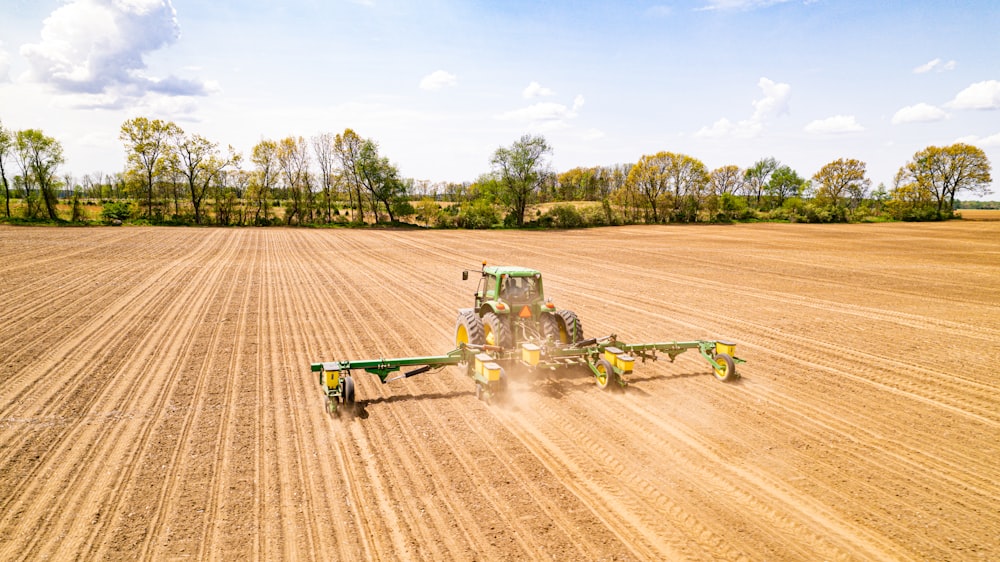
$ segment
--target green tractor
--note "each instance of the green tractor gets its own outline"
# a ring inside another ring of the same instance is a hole
[[[522,342],[539,342],[550,341],[556,344],[574,344],[584,340],[581,322],[573,311],[556,308],[552,301],[544,297],[541,273],[536,270],[511,266],[488,266],[484,262],[478,287],[474,295],[474,307],[459,309],[456,325],[456,345],[489,346],[498,350],[517,349]],[[463,281],[469,278],[469,270],[464,270]]]

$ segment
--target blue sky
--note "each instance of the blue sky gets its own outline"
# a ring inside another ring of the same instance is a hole
[[[872,183],[890,186],[896,170],[921,148],[963,141],[984,148],[995,167],[1000,158],[1000,5],[994,1],[926,2],[803,0],[702,0],[649,2],[317,0],[270,1],[134,0],[0,0],[0,119],[8,129],[39,128],[63,142],[68,173],[120,172],[125,154],[117,133],[123,121],[138,115],[174,120],[185,130],[246,152],[262,138],[303,137],[350,128],[376,141],[405,177],[434,181],[470,181],[488,170],[491,153],[529,132],[543,134],[553,147],[553,169],[635,162],[643,155],[665,150],[695,156],[711,169],[732,163],[743,167],[771,155],[808,178],[829,161],[846,156],[866,161]]]

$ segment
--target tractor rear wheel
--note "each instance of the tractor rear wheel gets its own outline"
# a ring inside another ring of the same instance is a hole
[[[543,337],[557,344],[564,344],[569,342],[563,338],[563,332],[560,327],[560,320],[552,313],[542,313],[539,321]]]
[[[513,343],[512,334],[508,322],[492,312],[488,312],[482,316],[482,322],[484,333],[484,342],[488,345],[493,345],[506,349],[513,348]]]
[[[607,389],[615,377],[615,372],[610,362],[603,358],[600,358],[595,364],[595,368],[597,372],[595,378],[598,387],[603,390]]]
[[[484,330],[482,319],[472,310],[460,311],[456,323],[456,346],[461,346],[461,344],[478,345],[482,345],[485,343]]]
[[[561,320],[560,329],[564,343],[576,343],[584,339],[583,333],[582,324],[575,312],[568,310],[558,310],[556,313]]]
[[[723,368],[713,368],[716,378],[724,382],[733,381],[737,376],[735,363],[729,355],[724,353],[715,354],[714,360]]]

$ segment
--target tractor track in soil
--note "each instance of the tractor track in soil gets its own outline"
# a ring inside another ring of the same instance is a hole
[[[0,548],[1,559],[467,559],[712,560],[993,559],[1000,555],[1000,397],[991,366],[1000,358],[995,341],[1000,332],[1000,223],[955,221],[941,224],[636,227],[560,232],[361,231],[268,229],[57,229],[0,227]],[[588,337],[616,333],[626,342],[729,338],[739,343],[742,380],[720,385],[695,350],[657,362],[637,362],[629,389],[601,392],[584,369],[537,373],[511,371],[510,397],[491,406],[475,400],[472,383],[458,367],[384,384],[375,375],[354,372],[358,404],[355,415],[328,416],[310,361],[442,354],[451,348],[454,309],[469,306],[476,281],[460,282],[460,269],[476,270],[481,259],[542,269],[548,297],[580,314]]]

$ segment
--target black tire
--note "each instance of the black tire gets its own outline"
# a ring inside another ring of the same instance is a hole
[[[341,397],[342,403],[342,408],[346,416],[353,416],[355,409],[355,385],[351,376],[344,376],[341,389],[342,393]]]
[[[455,334],[456,332],[456,346],[460,346],[463,343],[474,345],[483,345],[485,342],[484,331],[482,319],[473,311],[469,310],[460,311],[456,323]]]
[[[582,324],[575,312],[568,310],[558,310],[556,313],[561,321],[561,328],[565,334],[565,338],[564,343],[576,343],[584,340]]]
[[[354,405],[355,401],[355,385],[351,376],[347,375],[343,379],[342,397],[344,404],[350,407]]]
[[[598,373],[595,377],[598,388],[605,390],[609,388],[616,377],[615,372],[610,362],[603,358],[601,358],[595,363],[595,367]]]
[[[482,322],[484,333],[484,342],[489,345],[494,345],[505,349],[509,349],[513,347],[513,339],[509,324],[507,320],[502,318],[493,312],[487,312],[482,317]]]
[[[553,313],[542,313],[539,321],[543,337],[557,344],[569,343],[563,339],[563,331],[560,326],[560,321]]]
[[[724,382],[728,382],[736,379],[738,375],[736,371],[735,363],[729,355],[724,353],[720,353],[714,356],[715,362],[722,365],[724,369],[713,368],[713,371],[716,378]]]

